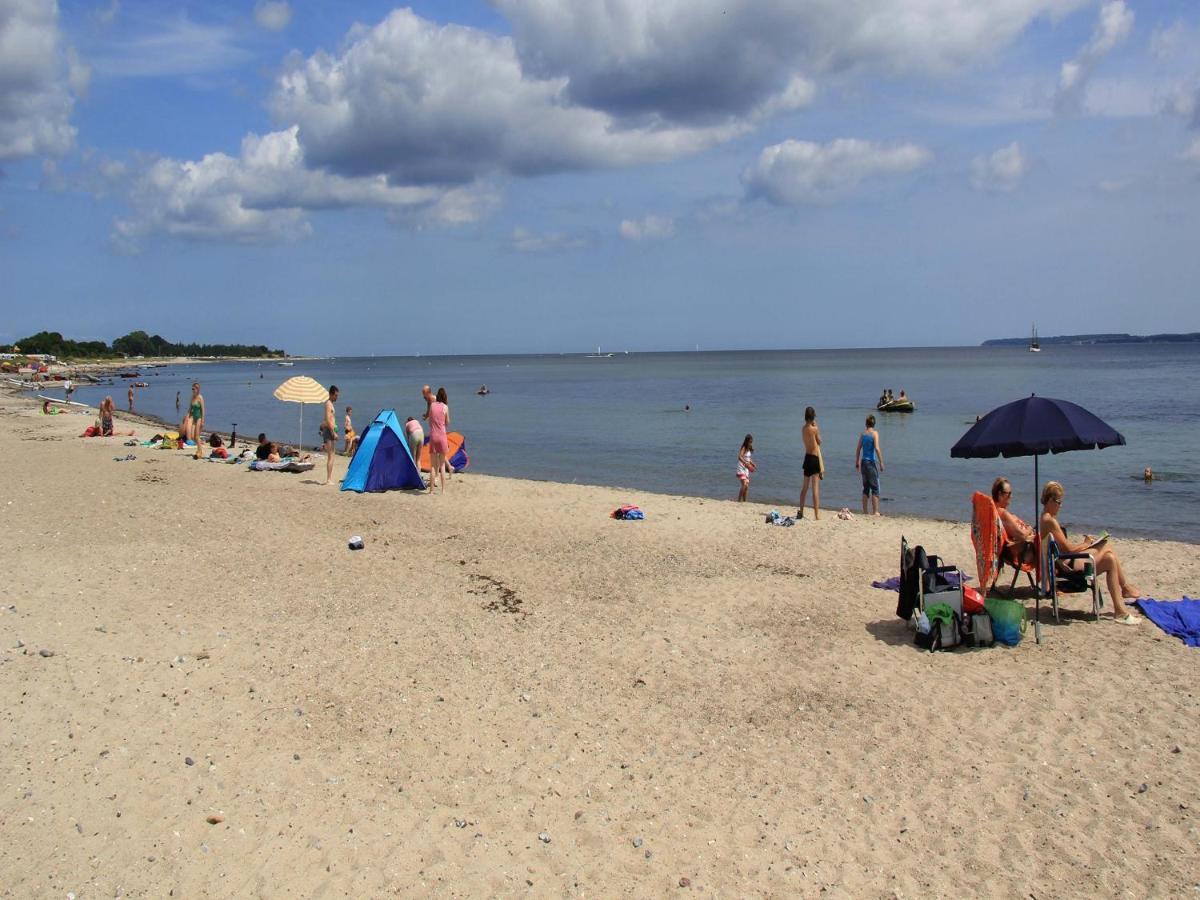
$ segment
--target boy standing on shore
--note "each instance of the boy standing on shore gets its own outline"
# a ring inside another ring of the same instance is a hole
[[[805,424],[802,430],[802,438],[805,450],[803,465],[804,477],[797,514],[798,519],[803,519],[805,499],[810,488],[812,489],[813,519],[819,519],[819,482],[821,471],[820,449],[821,441],[819,429],[815,421],[816,416],[815,409],[809,405],[804,412]]]
[[[327,399],[324,404],[324,418],[320,428],[320,432],[323,442],[323,447],[327,461],[327,477],[323,484],[328,485],[332,479],[333,460],[335,451],[337,432],[335,421],[335,404],[338,398],[339,392],[337,386],[330,386]]]
[[[878,433],[875,428],[876,421],[874,415],[868,415],[865,422],[865,430],[860,436],[856,450],[856,460],[855,465],[861,474],[863,488],[862,511],[865,516],[868,511],[868,497],[871,501],[874,516],[879,516],[879,472],[884,469],[884,461]]]

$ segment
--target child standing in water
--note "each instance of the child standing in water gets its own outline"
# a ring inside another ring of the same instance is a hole
[[[739,494],[737,500],[743,503],[747,498],[750,476],[756,467],[752,459],[753,449],[753,439],[751,434],[747,434],[738,450],[736,476],[740,483]]]

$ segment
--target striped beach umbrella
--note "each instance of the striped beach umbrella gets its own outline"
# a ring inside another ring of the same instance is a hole
[[[303,410],[304,404],[311,403],[317,404],[324,403],[329,397],[328,391],[315,380],[307,376],[295,376],[288,379],[276,388],[273,393],[276,399],[286,402],[292,402],[300,404],[300,439],[297,444],[298,449],[302,449],[303,421]]]

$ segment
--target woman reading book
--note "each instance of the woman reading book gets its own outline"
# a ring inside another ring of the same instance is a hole
[[[1120,624],[1134,625],[1141,621],[1140,617],[1134,616],[1125,605],[1124,600],[1137,598],[1142,595],[1126,579],[1111,540],[1097,540],[1096,536],[1086,535],[1078,542],[1070,540],[1058,520],[1065,493],[1063,486],[1054,480],[1046,483],[1041,496],[1043,510],[1040,519],[1040,530],[1043,542],[1052,536],[1061,551],[1067,553],[1089,553],[1094,562],[1096,572],[1105,574],[1114,610],[1114,621]],[[1066,569],[1081,570],[1087,560],[1059,560],[1058,565]]]

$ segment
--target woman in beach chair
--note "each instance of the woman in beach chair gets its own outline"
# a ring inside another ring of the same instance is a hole
[[[1124,604],[1124,600],[1135,599],[1142,594],[1130,585],[1124,574],[1122,566],[1110,539],[1096,545],[1093,535],[1084,535],[1080,542],[1070,541],[1058,520],[1065,493],[1063,486],[1054,480],[1046,483],[1041,496],[1043,509],[1040,520],[1040,533],[1043,546],[1052,540],[1056,550],[1055,567],[1062,573],[1083,572],[1090,561],[1095,573],[1104,573],[1113,603],[1114,622],[1133,626],[1141,621],[1140,617],[1133,615]],[[1048,577],[1055,577],[1056,573],[1048,573]]]
[[[972,497],[973,516],[971,536],[975,551],[979,581],[982,590],[986,593],[994,589],[1005,564],[1015,569],[1009,589],[1010,596],[1021,571],[1026,573],[1031,586],[1036,590],[1032,575],[1037,569],[1036,538],[1032,530],[1008,510],[1012,495],[1011,486],[1007,479],[999,478],[993,483],[991,495],[976,491]]]
[[[1003,531],[1003,549],[1001,553],[1000,568],[1006,565],[1014,569],[1013,580],[1009,587],[1009,594],[1013,591],[1017,579],[1022,572],[1026,574],[1031,588],[1037,589],[1032,576],[1037,571],[1038,543],[1035,530],[1012,512],[1010,507],[1013,499],[1013,490],[1011,482],[1007,478],[999,477],[992,484],[991,494]]]

